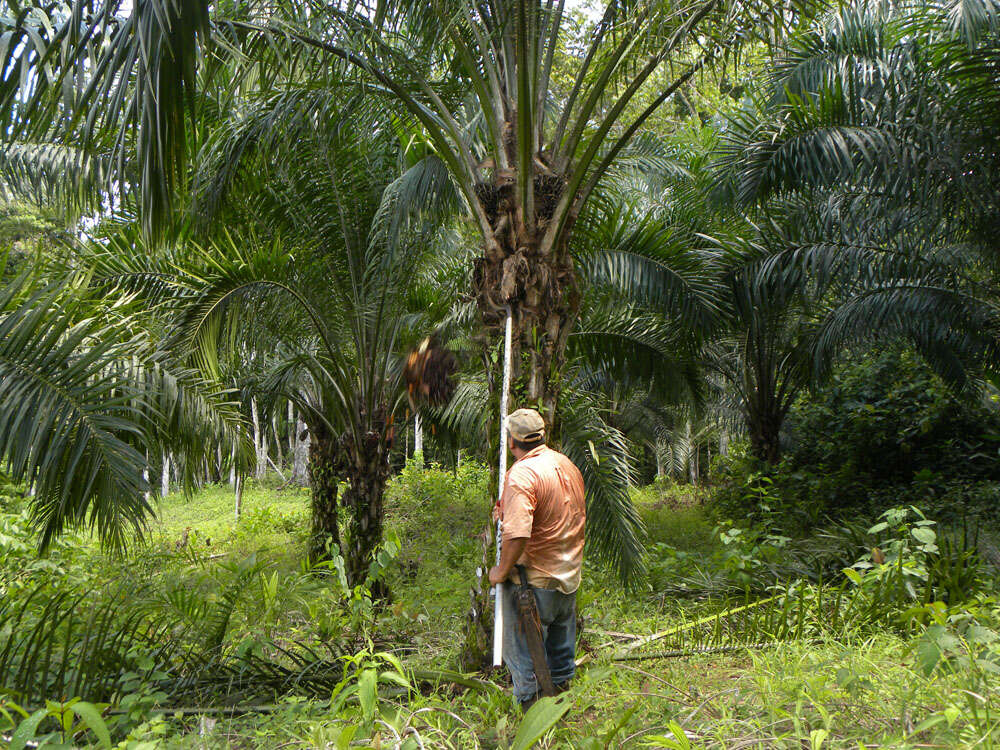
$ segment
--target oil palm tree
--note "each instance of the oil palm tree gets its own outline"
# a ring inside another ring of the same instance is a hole
[[[576,38],[563,0],[381,2],[376,4],[224,3],[211,7],[202,0],[109,1],[98,6],[79,0],[53,8],[34,1],[8,22],[11,36],[0,62],[0,109],[12,134],[24,141],[73,143],[88,155],[107,159],[109,186],[127,186],[139,195],[142,221],[151,229],[163,222],[187,178],[185,157],[202,141],[192,113],[225,110],[245,87],[268,91],[291,82],[309,82],[317,101],[340,96],[346,81],[356,77],[368,94],[389,104],[395,115],[393,127],[429,145],[431,157],[452,184],[480,237],[483,252],[476,261],[472,288],[483,324],[493,328],[511,307],[527,394],[554,421],[568,342],[579,313],[580,291],[572,239],[580,217],[605,174],[630,150],[635,136],[663,102],[700,72],[759,35],[768,43],[782,36],[769,31],[799,23],[811,8],[794,4],[777,13],[766,3],[733,3],[720,0],[608,2],[600,19]]]
[[[998,122],[987,115],[972,122],[966,111],[994,112],[995,94],[986,84],[997,59],[995,5],[991,1],[948,7],[935,5],[890,9],[861,3],[849,5],[809,30],[789,39],[752,107],[735,117],[724,135],[716,168],[748,220],[742,239],[728,244],[742,260],[733,300],[740,334],[714,358],[741,395],[755,454],[772,462],[778,457],[780,423],[796,393],[825,374],[834,354],[844,346],[898,335],[917,347],[953,385],[964,386],[981,366],[993,367],[998,329],[995,284],[987,270],[991,240],[983,241],[999,214],[983,196],[995,194]],[[752,368],[736,365],[743,358]]]
[[[314,108],[261,135],[260,126],[280,104],[267,99],[252,104],[214,129],[198,162],[198,181],[206,188],[194,197],[192,232],[167,251],[153,252],[134,234],[82,259],[100,278],[145,295],[168,309],[168,347],[197,364],[206,375],[218,378],[221,358],[259,362],[253,387],[263,409],[291,401],[308,427],[312,505],[311,559],[317,562],[343,550],[352,586],[364,580],[374,548],[382,541],[384,492],[396,424],[406,403],[399,355],[408,341],[403,312],[413,270],[429,249],[419,231],[394,231],[392,185],[397,165],[392,129],[357,100],[328,103],[321,117]],[[337,521],[341,504],[349,510],[350,528],[342,535]],[[374,136],[367,140],[357,139],[354,128],[362,126]],[[337,490],[346,481],[343,497]]]

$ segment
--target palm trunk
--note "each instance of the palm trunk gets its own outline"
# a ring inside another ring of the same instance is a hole
[[[751,443],[751,452],[757,458],[770,464],[777,464],[780,460],[781,455],[780,442],[780,431],[783,420],[782,415],[760,415],[748,424]]]
[[[423,464],[423,432],[421,419],[419,413],[416,413],[414,419],[414,432],[415,436],[414,441],[414,458],[421,467]]]
[[[341,544],[337,512],[338,490],[338,480],[336,471],[334,442],[326,432],[317,430],[312,433],[309,450],[309,471],[311,483],[311,506],[312,516],[308,555],[312,564],[330,559],[334,552],[339,552]]]
[[[267,455],[267,446],[266,437],[261,427],[256,399],[252,397],[251,402],[251,409],[253,437],[256,459],[255,476],[258,480],[263,477],[266,471]]]
[[[345,491],[344,502],[351,509],[353,521],[346,568],[349,584],[354,586],[364,582],[374,553],[382,540],[384,516],[384,479],[379,478],[383,473],[373,466],[364,476],[352,476],[349,488]]]
[[[271,421],[271,430],[274,443],[275,453],[275,460],[274,464],[276,467],[280,467],[284,466],[284,457],[282,447],[282,442],[278,425],[278,418],[277,414],[272,414]]]
[[[294,433],[293,437],[294,441],[293,462],[292,482],[301,486],[308,486],[309,480],[307,465],[310,441],[306,424],[301,419],[297,419],[293,426]]]
[[[351,586],[362,584],[366,580],[373,556],[382,541],[384,524],[384,493],[390,470],[389,460],[391,443],[385,417],[377,417],[372,428],[365,434],[362,445],[350,445],[344,458],[350,484],[344,493],[344,503],[350,511],[352,522],[345,564],[348,580]],[[388,591],[383,581],[372,583],[372,593],[375,598],[382,599],[388,597]]]
[[[787,411],[782,408],[778,399],[766,393],[757,392],[755,400],[745,414],[746,422],[750,439],[751,454],[757,458],[770,464],[776,464],[780,459],[780,432]]]
[[[241,474],[237,473],[235,480],[235,496],[234,509],[235,521],[238,523],[241,516],[243,500],[244,478]]]
[[[170,482],[170,455],[164,451],[162,460],[161,483],[161,497],[165,497],[169,494]]]

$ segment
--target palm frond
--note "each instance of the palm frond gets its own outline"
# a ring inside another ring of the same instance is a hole
[[[79,147],[86,153],[109,153],[108,190],[119,184],[127,196],[130,188],[138,192],[142,220],[148,231],[165,222],[185,177],[198,65],[209,30],[208,4],[200,0],[153,0],[134,4],[114,0],[95,7],[86,1],[54,6],[36,2],[4,24],[8,26],[0,60],[0,115],[16,139],[48,141],[54,138]],[[134,148],[139,163],[133,163],[129,154]]]
[[[193,468],[209,443],[237,443],[242,423],[225,393],[214,391],[185,370],[168,368],[140,324],[141,308],[127,298],[114,302],[95,301],[77,281],[64,281],[31,293],[22,277],[0,292],[0,430],[0,449],[12,478],[33,488],[32,518],[41,530],[40,545],[44,550],[65,527],[91,526],[107,546],[121,550],[133,536],[141,535],[152,509],[147,498],[146,456],[162,446],[191,461],[182,461],[186,488],[193,487]]]
[[[151,350],[143,335],[132,333],[115,316],[110,321],[84,301],[67,295],[64,289],[51,288],[34,293],[24,302],[15,301],[23,282],[15,282],[0,295],[0,372],[0,404],[0,452],[5,458],[12,478],[34,487],[33,518],[42,530],[40,543],[43,549],[65,526],[91,524],[112,547],[124,548],[130,530],[140,534],[152,509],[143,495],[147,488],[141,474],[147,462],[137,447],[150,438],[141,416],[148,409],[137,381],[133,357]]]
[[[696,244],[698,238],[674,227],[656,213],[635,218],[635,207],[627,204],[618,204],[598,220],[583,222],[579,230],[582,248],[577,251],[578,263],[585,277],[591,284],[609,287],[636,303],[661,310],[663,314],[694,331],[705,332],[718,322],[722,313],[718,295],[717,272],[711,254]]]
[[[87,154],[76,148],[56,143],[42,143],[16,141],[6,144],[0,143],[0,196],[9,201],[18,198],[29,200],[37,204],[58,207],[72,217],[79,216],[83,211],[99,208],[106,166],[100,157]]]
[[[645,575],[644,524],[631,500],[629,489],[634,483],[633,466],[627,440],[621,432],[608,425],[596,408],[585,398],[567,398],[562,414],[562,450],[581,470],[587,491],[587,535],[589,548],[606,564],[616,570],[623,584],[630,587],[639,585]]]

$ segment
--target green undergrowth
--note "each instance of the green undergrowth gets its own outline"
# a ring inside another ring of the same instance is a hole
[[[578,654],[584,661],[571,692],[557,702],[545,702],[521,723],[502,675],[452,675],[466,631],[470,584],[481,559],[491,496],[486,468],[469,463],[453,471],[411,464],[392,481],[386,498],[387,542],[372,573],[388,582],[393,598],[384,607],[373,604],[365,586],[349,590],[336,564],[308,571],[302,563],[308,515],[308,493],[267,480],[246,487],[241,520],[235,523],[232,490],[225,485],[206,488],[189,500],[174,494],[162,500],[148,540],[123,558],[108,557],[87,534],[68,534],[41,560],[34,551],[22,500],[8,490],[0,510],[0,662],[6,663],[0,733],[14,747],[14,731],[57,745],[103,745],[102,726],[112,744],[133,748],[425,747],[476,748],[541,747],[559,748],[650,747],[995,747],[999,742],[1000,609],[992,573],[957,529],[940,527],[914,509],[897,508],[876,525],[829,524],[803,539],[713,519],[706,490],[663,484],[636,490],[634,497],[648,530],[648,579],[626,594],[613,573],[587,562],[578,601],[582,627]]]

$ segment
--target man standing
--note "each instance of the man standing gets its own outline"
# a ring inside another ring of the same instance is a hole
[[[512,575],[516,566],[523,566],[537,605],[546,662],[557,692],[564,690],[575,673],[576,592],[580,584],[586,520],[585,493],[582,475],[576,466],[564,455],[545,446],[545,423],[537,410],[519,409],[508,416],[509,447],[516,461],[507,473],[500,503],[493,515],[502,521],[501,561],[488,572],[491,585],[510,580],[520,584],[520,578]],[[519,621],[515,604],[516,586],[504,586],[503,607],[503,656],[512,676],[514,695],[524,710],[538,698],[539,687],[524,630]]]

